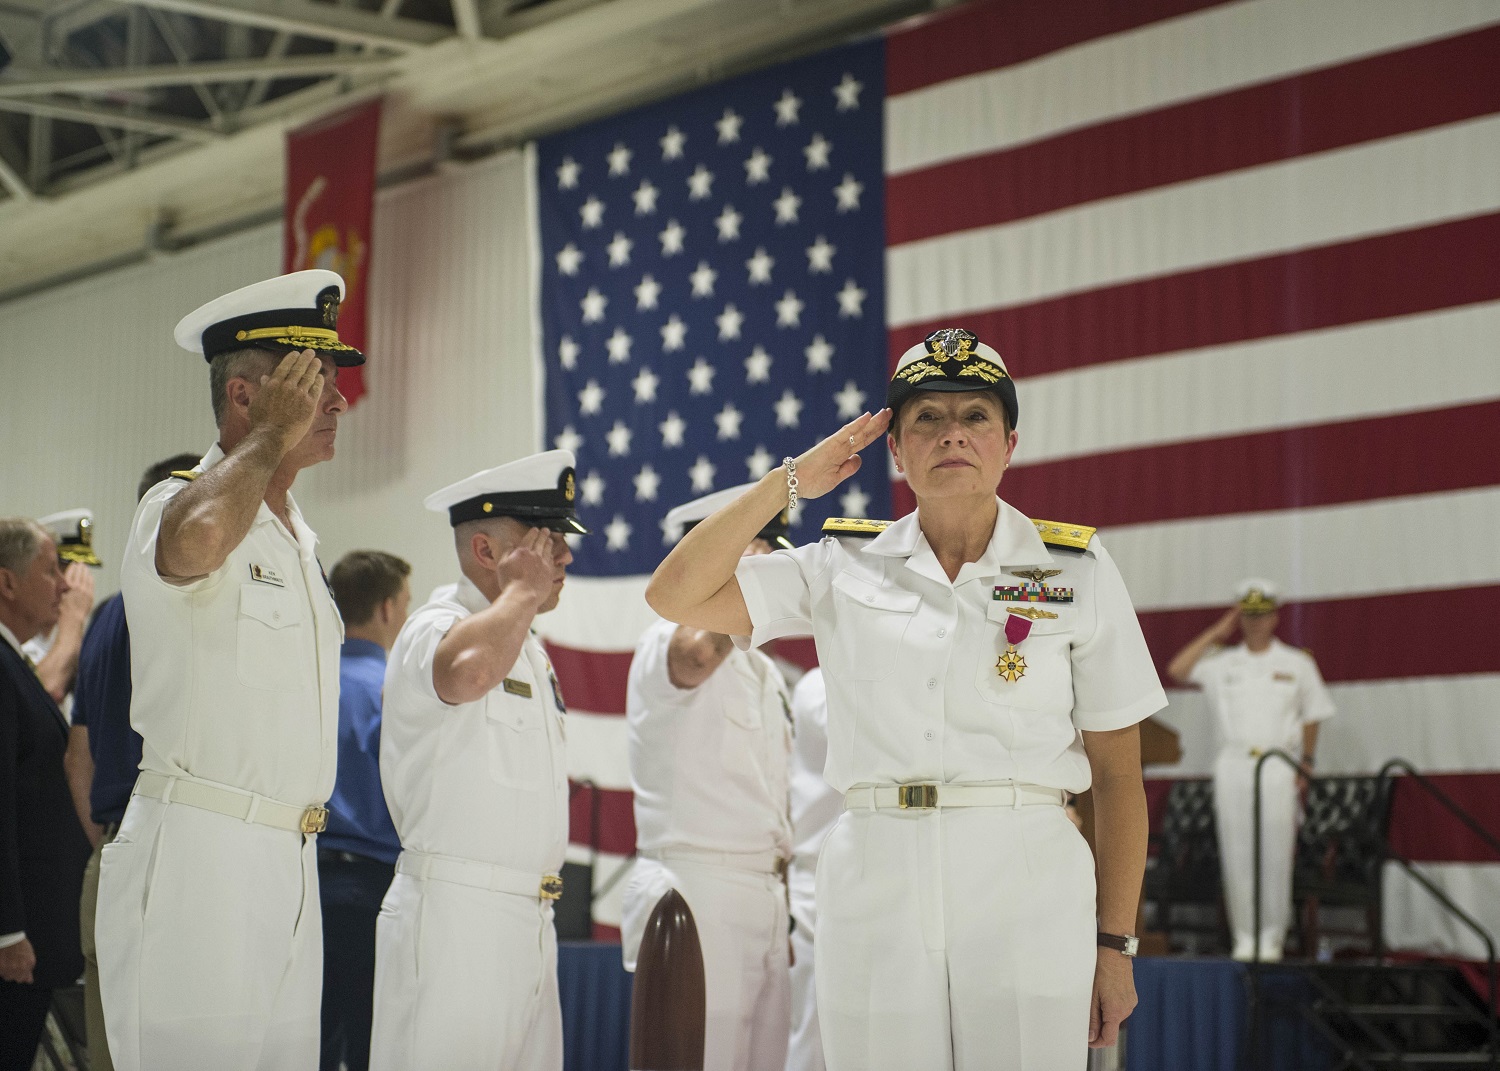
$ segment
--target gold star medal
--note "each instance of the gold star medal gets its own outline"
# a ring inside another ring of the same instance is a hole
[[[1024,676],[1027,668],[1025,660],[1016,647],[1028,637],[1033,621],[1024,615],[1008,614],[1005,628],[1006,648],[997,661],[996,668],[998,675],[1009,683],[1014,683]]]

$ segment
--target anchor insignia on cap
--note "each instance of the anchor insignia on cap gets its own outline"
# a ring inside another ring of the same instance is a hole
[[[321,318],[326,328],[336,329],[339,311],[340,299],[336,288],[330,287],[319,296],[319,304],[321,311]]]
[[[942,364],[951,359],[960,362],[964,362],[974,355],[974,345],[978,342],[977,337],[967,330],[959,328],[945,328],[934,332],[925,341],[928,349],[937,363]]]

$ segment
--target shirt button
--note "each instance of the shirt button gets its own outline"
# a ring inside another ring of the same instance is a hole
[[[873,603],[874,599],[874,595],[866,595],[864,600],[868,603]]]
[[[932,741],[935,737],[935,733],[929,730],[924,733],[925,740]]]
[[[272,618],[273,616],[273,620],[280,620],[281,616],[280,611],[273,611]]]
[[[935,679],[928,679],[927,686],[929,690],[935,688],[937,683]]]
[[[939,638],[942,638],[946,636],[946,628],[939,628],[936,633]]]

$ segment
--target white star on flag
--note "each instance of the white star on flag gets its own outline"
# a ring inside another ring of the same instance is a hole
[[[778,327],[795,327],[800,326],[800,314],[805,306],[792,289],[788,289],[780,300],[775,303]]]
[[[656,211],[656,204],[660,190],[647,179],[643,179],[632,195],[637,216],[652,214]]]
[[[630,428],[621,421],[617,420],[605,437],[609,447],[610,456],[623,456],[628,455],[632,434]]]
[[[606,483],[597,471],[591,470],[581,482],[580,487],[580,493],[583,504],[588,505],[597,505],[602,504]]]
[[[606,550],[611,551],[623,551],[628,549],[628,542],[633,530],[621,515],[616,514],[611,522],[603,528],[606,536]]]
[[[743,216],[735,210],[733,206],[726,204],[720,215],[715,220],[718,231],[718,238],[720,242],[724,242],[739,239],[739,227]]]
[[[567,451],[576,454],[583,444],[584,440],[570,424],[563,428],[562,432],[555,436],[553,442],[554,448]]]
[[[674,313],[660,329],[663,341],[663,350],[669,352],[684,348],[687,325]]]
[[[662,287],[650,274],[646,274],[634,289],[637,300],[637,310],[649,310],[656,309],[658,305],[658,300]]]
[[[679,447],[683,445],[686,424],[676,412],[672,411],[668,415],[667,419],[660,424],[659,428],[663,442],[663,448]]]
[[[843,389],[833,396],[840,419],[851,420],[861,415],[867,395],[859,389],[855,381],[851,379],[847,381]]]
[[[597,197],[591,196],[579,209],[584,229],[591,229],[601,225],[605,206]]]
[[[748,383],[767,382],[772,359],[762,346],[757,345],[749,356],[744,361]]]
[[[776,115],[776,126],[781,127],[796,124],[799,120],[799,112],[802,102],[793,92],[790,88],[786,88],[779,99],[773,105]]]
[[[606,393],[594,379],[590,379],[583,390],[578,393],[581,415],[591,415],[599,412]]]
[[[657,497],[661,477],[648,462],[633,478],[635,489],[635,497],[637,501],[654,501]]]
[[[669,127],[666,133],[659,141],[662,151],[662,157],[664,161],[682,158],[686,137],[675,125]]]
[[[712,382],[717,370],[700,355],[692,367],[688,369],[686,373],[690,383],[690,391],[694,394],[706,394],[712,392]]]
[[[858,317],[862,316],[862,303],[867,295],[865,290],[857,286],[854,280],[851,278],[846,280],[846,284],[836,295],[840,308],[839,314],[841,318]]]
[[[700,455],[695,463],[688,471],[693,492],[705,493],[713,489],[713,482],[717,469],[706,456]]]
[[[816,334],[811,344],[805,348],[804,353],[807,360],[807,370],[808,374],[831,371],[831,361],[836,351],[835,347],[825,340],[821,334]]]
[[[726,305],[724,309],[716,319],[719,330],[718,338],[722,341],[738,339],[741,333],[741,328],[745,318],[732,303]]]
[[[771,282],[771,270],[774,265],[775,261],[766,251],[764,247],[758,247],[753,257],[745,262],[749,273],[748,280],[751,285],[767,283]]]
[[[841,213],[858,210],[860,206],[859,199],[864,189],[863,184],[857,181],[851,172],[845,174],[843,181],[833,189],[837,202],[837,210]]]
[[[789,387],[774,405],[777,416],[777,425],[783,427],[799,427],[800,414],[804,404]]]
[[[582,348],[568,335],[564,335],[559,342],[559,363],[564,370],[571,371],[576,368],[577,360]]]
[[[654,402],[656,398],[656,392],[659,381],[659,377],[654,374],[649,367],[643,366],[631,383],[635,393],[635,401],[639,404]]]
[[[769,180],[769,169],[773,159],[770,155],[766,154],[761,147],[756,146],[751,155],[743,162],[747,173],[747,185],[755,185]]]
[[[632,151],[622,143],[617,143],[607,157],[610,177],[628,174]]]
[[[573,243],[569,242],[556,255],[557,268],[562,274],[571,276],[576,274],[581,263],[585,256]]]
[[[587,323],[602,320],[609,299],[599,292],[597,288],[591,287],[580,303],[583,321]]]
[[[711,297],[714,293],[714,286],[718,273],[705,261],[700,261],[696,268],[689,276],[692,288],[692,297]]]
[[[841,112],[857,109],[859,105],[859,95],[863,88],[862,84],[854,78],[852,74],[846,72],[838,85],[833,88],[833,92],[837,100],[837,110]]]
[[[628,363],[633,338],[622,327],[618,326],[606,341],[606,347],[610,363]]]
[[[870,496],[862,491],[858,485],[851,485],[847,491],[840,497],[840,502],[843,516],[854,518],[865,518],[867,514]]]
[[[689,199],[694,201],[707,199],[711,194],[711,190],[714,179],[713,173],[700,163],[688,178],[687,183],[689,190]]]
[[[806,251],[809,261],[809,273],[829,273],[832,269],[832,260],[837,247],[828,242],[824,236],[820,234],[814,245],[807,247]]]
[[[806,160],[807,170],[812,171],[826,169],[829,165],[829,158],[833,145],[820,133],[816,133],[803,150]]]
[[[715,123],[718,133],[718,143],[722,145],[737,142],[740,138],[740,129],[744,120],[731,109],[726,108],[721,118]]]
[[[617,232],[606,248],[608,253],[610,267],[616,267],[627,265],[630,259],[630,253],[633,243],[623,232]]]
[[[662,256],[669,256],[683,252],[686,230],[674,219],[669,221],[668,225],[659,235],[662,246]]]
[[[775,210],[776,222],[779,226],[797,222],[799,209],[803,200],[789,187],[784,187],[782,194],[772,203]]]
[[[726,402],[723,408],[714,418],[718,429],[717,436],[718,440],[727,440],[738,439],[740,435],[740,427],[744,415],[729,402]]]
[[[561,164],[556,170],[559,189],[569,189],[576,188],[581,168],[579,164],[570,157],[565,157]]]
[[[756,451],[746,459],[746,462],[750,480],[755,482],[765,476],[776,464],[774,456],[767,451],[763,445],[757,445]]]

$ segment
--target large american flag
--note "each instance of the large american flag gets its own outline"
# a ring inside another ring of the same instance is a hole
[[[1001,493],[1029,515],[1096,525],[1123,569],[1159,665],[1220,612],[1239,577],[1271,575],[1288,591],[1283,636],[1315,653],[1341,710],[1318,752],[1325,771],[1372,771],[1393,754],[1409,758],[1492,823],[1500,805],[1500,219],[1500,10],[1492,0],[1073,0],[995,0],[541,142],[538,163],[547,442],[576,447],[588,524],[563,606],[543,621],[569,704],[574,774],[604,787],[576,798],[574,840],[603,844],[599,881],[633,848],[621,713],[629,652],[644,621],[643,580],[665,549],[659,518],[676,501],[748,479],[880,399],[890,360],[938,326],[965,326],[998,347],[1019,382],[1021,447]],[[1395,845],[1493,930],[1500,933],[1500,867],[1475,840],[1403,791],[1393,820]],[[1394,944],[1476,954],[1476,945],[1403,877],[1388,878],[1387,927]],[[904,513],[911,499],[870,450],[854,498],[807,512],[797,538],[811,539],[824,512]],[[1187,756],[1163,777],[1206,775],[1215,745],[1198,695],[1176,691],[1164,718],[1182,733]],[[595,905],[602,928],[619,919],[613,894]],[[798,219],[778,225],[776,202],[790,193]],[[829,272],[815,269],[819,236],[834,248]],[[704,198],[690,184],[700,166],[715,177]],[[778,325],[786,296],[797,298],[797,323]],[[667,253],[672,220],[684,231],[682,253]],[[664,427],[674,410],[684,426],[679,446]],[[820,337],[831,349],[825,372],[811,348]],[[763,248],[771,280],[758,282],[754,263]],[[693,296],[704,265],[714,294]]]

